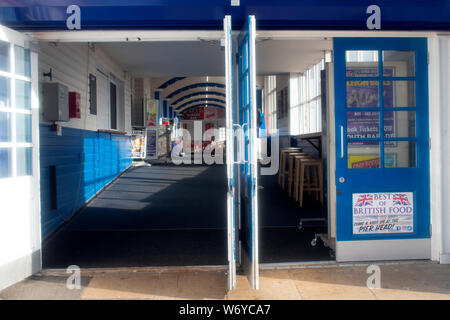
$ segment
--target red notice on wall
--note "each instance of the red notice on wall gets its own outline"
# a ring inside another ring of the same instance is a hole
[[[182,120],[204,120],[204,107],[195,107],[197,108],[193,108],[183,113],[182,118]]]

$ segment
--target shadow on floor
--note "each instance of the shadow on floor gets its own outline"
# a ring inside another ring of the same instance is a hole
[[[77,265],[83,268],[166,266],[226,265],[227,261],[226,200],[226,167],[222,165],[209,166],[197,165],[156,165],[149,167],[137,167],[130,170],[102,192],[81,212],[77,215],[56,234],[43,243],[43,268],[65,268],[70,265]],[[302,231],[296,228],[300,217],[316,217],[323,208],[314,201],[306,198],[305,205],[302,209],[279,187],[276,176],[263,176],[259,181],[263,188],[259,191],[260,241],[260,262],[267,263],[330,260],[329,250],[319,242],[316,247],[310,245],[315,233],[327,231],[322,225],[305,226]]]
[[[226,166],[184,166],[162,165],[149,167],[138,167],[130,170],[100,194],[81,212],[76,216],[56,234],[46,241],[43,246],[43,268],[64,268],[72,264],[87,268],[136,266],[223,265],[227,262],[226,229]]]

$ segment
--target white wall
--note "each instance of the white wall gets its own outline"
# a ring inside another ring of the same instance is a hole
[[[40,82],[49,81],[48,77],[44,78],[43,73],[47,73],[52,69],[52,82],[59,82],[67,86],[70,91],[75,91],[80,93],[81,101],[81,119],[71,118],[69,122],[57,122],[63,127],[68,127],[95,131],[99,128],[98,123],[105,122],[96,118],[98,116],[90,114],[89,110],[88,95],[88,77],[90,73],[97,77],[97,93],[98,91],[100,74],[98,68],[102,70],[108,76],[112,76],[124,82],[124,93],[122,101],[124,101],[122,128],[118,127],[118,131],[124,131],[131,134],[131,77],[124,72],[120,65],[107,55],[108,54],[98,47],[92,46],[89,48],[87,43],[53,43],[41,42],[39,45],[39,78]],[[101,104],[109,105],[109,95],[100,96],[98,93],[97,98],[97,107]],[[43,108],[41,108],[41,123],[45,123],[42,117]],[[120,103],[120,95],[118,95],[118,103]],[[108,99],[108,101],[104,101],[100,99]],[[122,109],[118,105],[118,110]],[[99,107],[97,113],[99,116]],[[118,124],[122,122],[118,120]]]
[[[439,37],[440,75],[439,81],[440,85],[440,108],[442,112],[442,164],[442,195],[443,203],[442,207],[441,228],[442,242],[441,246],[440,261],[442,263],[450,263],[450,200],[448,196],[450,189],[450,170],[449,166],[450,160],[450,105],[450,62],[450,37]]]

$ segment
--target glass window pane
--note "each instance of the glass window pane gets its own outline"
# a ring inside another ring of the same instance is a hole
[[[347,138],[379,138],[380,126],[380,112],[347,112]]]
[[[346,51],[346,77],[374,77],[378,76],[378,51],[353,50],[351,51]]]
[[[346,81],[346,97],[347,107],[379,107],[379,81],[372,80],[362,81],[355,80],[353,81]]]
[[[31,83],[26,81],[18,80],[16,80],[16,108],[19,109],[23,109],[30,110],[31,108]]]
[[[16,116],[16,141],[19,142],[24,142],[31,143],[32,141],[32,116],[29,114],[23,114],[17,113]]]
[[[10,94],[11,96],[10,89],[10,80],[9,78],[1,77],[0,75],[0,107],[10,107]]]
[[[19,75],[30,77],[31,75],[30,50],[29,52],[29,50],[19,46],[15,45],[14,47],[15,61],[15,73]]]
[[[416,137],[416,111],[384,111],[383,115],[384,119],[384,138],[407,137]]]
[[[380,168],[380,146],[379,142],[368,141],[366,142],[352,142],[347,144],[347,150],[348,158],[347,156],[348,166],[349,169],[376,168]]]
[[[392,81],[385,80],[383,83],[383,103],[384,107],[416,107],[415,86],[415,81]]]
[[[0,148],[0,178],[4,178],[11,177],[12,175],[12,149],[8,148]]]
[[[21,148],[17,148],[17,176],[25,176],[32,175],[32,147],[25,147],[27,148],[19,147]]]
[[[10,70],[10,45],[8,42],[0,41],[0,70],[9,72]]]
[[[411,77],[415,75],[415,66],[414,51],[394,51],[388,50],[383,52],[383,70],[384,76],[407,77]]]
[[[7,112],[0,112],[0,142],[11,142],[11,114]]]
[[[395,168],[416,167],[416,142],[412,141],[385,141],[384,146],[385,147],[384,152],[385,153],[384,158],[385,158],[384,163],[385,168]]]

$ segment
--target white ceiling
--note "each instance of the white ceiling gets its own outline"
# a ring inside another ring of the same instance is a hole
[[[96,45],[102,48],[128,72],[137,77],[165,77],[186,76],[190,77],[197,76],[224,76],[224,51],[218,41],[207,42],[203,41],[178,42],[133,42],[97,43]],[[332,50],[332,40],[266,40],[257,42],[256,49],[257,75],[263,75],[296,72],[302,72],[322,58],[324,50]]]

